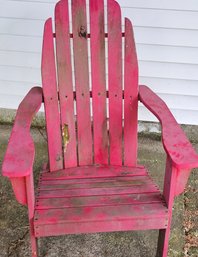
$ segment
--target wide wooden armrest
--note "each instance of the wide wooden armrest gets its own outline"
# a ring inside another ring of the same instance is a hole
[[[162,128],[162,139],[165,150],[171,159],[174,166],[178,169],[190,169],[198,167],[198,156],[185,134],[181,128],[178,124],[167,106],[163,100],[159,97],[150,89],[146,86],[141,85],[139,88],[139,100],[157,117],[161,124]]]
[[[41,105],[43,97],[42,96],[42,88],[38,87],[33,87],[29,92],[20,104],[17,112],[14,124],[9,141],[6,153],[4,159],[2,167],[2,174],[10,178],[18,178],[28,176],[32,170],[35,153],[34,144],[30,132],[30,128],[32,120],[35,114],[39,109]]]

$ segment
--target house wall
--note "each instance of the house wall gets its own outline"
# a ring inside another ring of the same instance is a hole
[[[147,84],[165,100],[179,123],[186,124],[198,125],[198,0],[168,0],[164,1],[152,0],[119,0],[122,10],[123,17],[129,17],[133,22],[139,62],[140,78],[140,84]],[[55,0],[2,0],[0,11],[0,108],[16,109],[19,103],[30,88],[34,85],[41,84],[40,73],[40,64],[42,41],[43,26],[45,19],[53,15]],[[147,121],[155,121],[155,119],[140,103],[139,114],[139,119]]]

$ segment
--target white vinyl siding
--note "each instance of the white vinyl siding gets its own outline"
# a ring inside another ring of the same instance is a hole
[[[122,10],[122,16],[130,18],[134,26],[136,44],[139,62],[140,80],[140,84],[145,84],[150,86],[168,105],[179,123],[186,124],[198,125],[198,0],[161,0],[119,0]],[[43,27],[45,20],[49,17],[53,16],[54,6],[57,1],[53,0],[1,0],[0,17],[0,108],[7,108],[16,109],[19,103],[27,92],[32,86],[41,84],[40,68]],[[139,114],[139,119],[147,121],[157,121],[140,103]]]

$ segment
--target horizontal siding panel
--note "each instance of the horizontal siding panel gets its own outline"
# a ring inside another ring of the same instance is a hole
[[[137,49],[138,59],[144,61],[142,60],[149,61],[168,62],[186,64],[198,64],[198,48],[186,47],[187,46],[181,47],[174,46],[150,45],[142,44],[138,44],[136,45]]]
[[[54,4],[53,3],[49,3],[35,2],[36,1],[31,2],[13,1],[3,1],[1,4],[0,13],[0,17],[6,17],[10,18],[10,17],[14,18],[23,19],[38,19],[44,21],[49,17],[51,17],[53,13],[54,8]]]
[[[198,47],[198,31],[188,30],[167,29],[155,28],[149,28],[137,27],[139,28],[134,28],[135,34],[136,43],[146,44],[161,45],[177,46]]]
[[[32,82],[32,84],[41,84],[41,82],[40,69],[30,68],[25,67],[9,66],[0,66],[0,80],[6,80],[9,78],[10,81],[15,81],[28,82]]]
[[[12,95],[14,91],[14,95],[20,96],[25,96],[30,89],[34,86],[39,86],[37,83],[37,85],[31,82],[14,81],[0,80],[0,82],[1,94],[6,95]]]
[[[161,94],[160,92],[159,97],[160,97],[166,102],[167,106],[171,109],[180,109],[182,113],[182,111],[187,110],[198,111],[198,96],[189,96],[179,95]]]
[[[198,29],[197,16],[197,12],[188,11],[182,12],[175,11],[169,10],[170,11],[164,10],[147,9],[125,8],[122,7],[123,15],[123,16],[131,18],[132,22],[137,26],[147,26],[167,28],[188,29],[193,29],[197,30]]]
[[[39,37],[43,34],[44,21],[36,20],[23,19],[7,18],[0,18],[0,35],[3,34],[30,36]]]
[[[182,110],[182,113],[180,109],[171,109],[171,111],[173,114],[175,118],[179,124],[186,124],[197,125],[197,123],[198,111],[188,110]],[[139,106],[138,111],[138,119],[141,121],[157,122],[158,121],[154,115],[143,106]]]
[[[180,109],[181,111],[182,112],[186,110],[193,111],[198,111],[198,106],[197,104],[198,100],[198,96],[190,96],[174,95],[170,97],[170,95],[168,94],[158,94],[158,95],[167,105],[171,110]],[[142,104],[139,105],[142,106]]]
[[[5,104],[6,105],[6,109],[17,109],[19,105],[23,99],[26,94],[22,96],[16,95],[11,95],[7,96],[9,95],[0,94],[0,108],[5,108]],[[44,112],[44,107],[42,103],[40,110],[39,108],[40,113],[41,112]]]
[[[174,10],[193,11],[197,10],[198,12],[198,5],[197,0],[173,0],[175,1],[167,0],[160,0],[162,1],[156,0],[132,0],[134,1],[128,0],[117,0],[118,3],[122,6],[126,8],[131,8],[129,7],[136,8],[150,8],[157,9]],[[55,4],[58,1],[54,0],[9,0],[7,1],[14,2],[24,2],[33,3],[35,2]]]
[[[22,36],[4,35],[0,35],[0,50],[9,51],[14,51],[31,52],[40,53],[42,48],[42,37],[38,38],[39,37],[28,37]]]
[[[117,0],[123,7],[128,8],[132,7],[135,8],[144,8],[149,9],[151,8],[156,9],[173,10],[194,11],[198,11],[198,4],[197,0],[173,0],[175,1],[169,0],[146,0],[132,0],[134,1],[128,0]]]
[[[179,109],[175,110],[172,110],[174,116],[178,123],[183,124],[185,124],[198,125],[197,119],[198,117],[198,111],[190,110],[182,110],[182,111]]]
[[[170,97],[174,97],[175,94],[178,95],[194,96],[198,96],[198,84],[197,80],[188,80],[180,79],[160,78],[144,77],[140,77],[139,82],[139,84],[147,85],[151,88],[152,88],[154,92],[164,94],[168,92],[170,95]]]
[[[41,64],[41,53],[37,53],[19,52],[1,51],[0,52],[0,65],[9,66],[13,66],[35,68],[40,68]]]
[[[16,2],[24,2],[33,3],[31,2],[35,3],[33,2],[46,3],[55,3],[58,1],[56,0],[9,0],[7,1]]]
[[[5,105],[7,109],[17,109],[20,103],[24,97],[24,96],[15,95],[11,95],[7,96],[9,95],[0,94],[0,108],[5,108]]]
[[[148,77],[163,78],[179,79],[190,80],[198,80],[198,66],[196,65],[183,64],[169,63],[152,62],[146,61],[139,61],[140,76]]]
[[[138,120],[143,121],[145,121],[158,122],[157,118],[144,106],[140,103],[138,107]]]

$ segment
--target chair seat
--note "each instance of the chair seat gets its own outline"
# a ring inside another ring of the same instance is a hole
[[[58,235],[65,234],[88,233],[113,231],[149,229],[161,229],[167,227],[168,215],[168,210],[161,194],[158,188],[150,178],[147,171],[144,167],[136,167],[102,166],[87,166],[72,168],[59,171],[42,173],[40,178],[37,196],[36,197],[36,203],[34,219],[34,228],[37,237]]]

